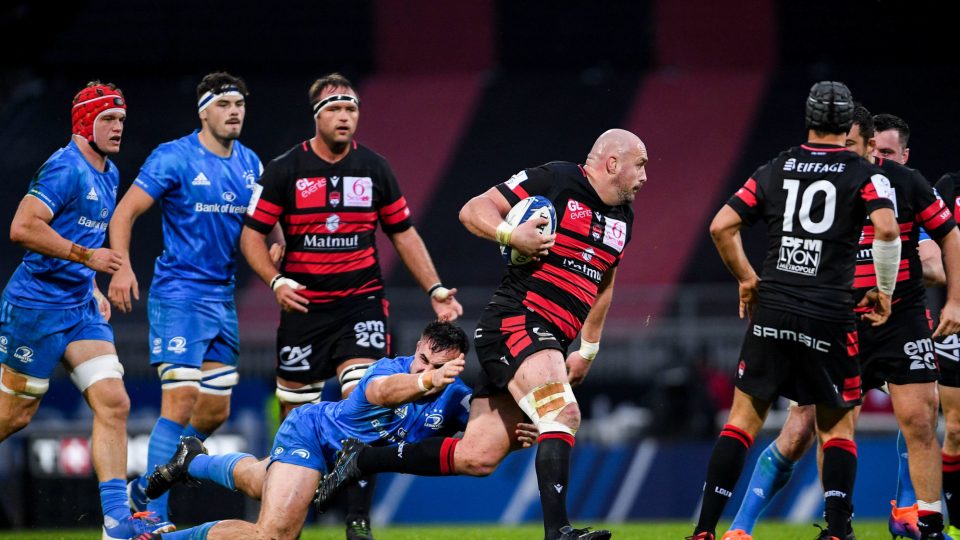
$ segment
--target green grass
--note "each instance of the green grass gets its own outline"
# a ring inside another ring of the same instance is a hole
[[[542,538],[542,526],[536,525],[502,527],[483,524],[475,526],[432,526],[388,527],[374,528],[377,540],[528,540]],[[692,525],[688,522],[670,522],[658,521],[607,525],[616,540],[681,540],[691,533]],[[809,524],[797,525],[770,521],[759,524],[753,536],[759,540],[813,540],[818,530]],[[100,540],[100,530],[81,530],[31,531],[0,532],[0,540]],[[858,540],[889,540],[885,521],[857,521],[856,534]],[[302,540],[342,540],[344,536],[343,527],[310,527],[302,533]]]

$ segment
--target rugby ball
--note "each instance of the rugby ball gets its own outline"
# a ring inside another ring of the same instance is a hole
[[[550,200],[542,196],[532,196],[524,199],[512,207],[505,218],[506,222],[515,227],[535,217],[544,217],[549,221],[538,227],[539,233],[547,235],[554,234],[557,226],[556,214],[555,209]],[[514,265],[525,265],[532,259],[509,246],[500,245],[501,255],[506,263]]]

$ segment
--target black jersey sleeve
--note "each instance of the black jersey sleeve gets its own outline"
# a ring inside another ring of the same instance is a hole
[[[938,194],[949,208],[954,208],[956,203],[957,195],[956,183],[954,179],[954,175],[949,173],[942,176],[936,184],[935,189]]]
[[[752,225],[758,220],[762,218],[762,213],[765,196],[762,188],[762,184],[757,180],[764,178],[766,174],[764,167],[756,171],[734,194],[727,202],[730,207],[739,214],[744,223],[748,226]]]
[[[876,210],[884,208],[895,210],[895,206],[892,199],[893,190],[890,181],[879,167],[870,165],[867,171],[868,175],[860,186],[860,197],[865,204],[866,212],[868,216]]]
[[[957,225],[950,209],[930,185],[926,178],[918,171],[911,171],[914,178],[913,184],[917,187],[914,192],[915,201],[913,201],[916,212],[916,220],[933,239],[939,239],[944,237]]]
[[[400,188],[392,169],[384,162],[377,178],[379,185],[380,195],[377,202],[378,217],[385,233],[398,233],[408,229],[413,226],[410,210]]]
[[[536,195],[542,195],[547,196],[554,184],[554,174],[548,165],[525,169],[519,172],[506,181],[496,186],[498,190],[507,200],[512,207],[525,198]]]
[[[288,205],[288,186],[290,179],[281,162],[274,160],[266,166],[254,189],[244,220],[245,225],[264,234],[268,234],[284,213]]]

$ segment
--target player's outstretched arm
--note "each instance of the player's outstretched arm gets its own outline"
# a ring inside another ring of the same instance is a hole
[[[371,380],[366,389],[365,396],[371,404],[390,408],[415,401],[426,395],[437,394],[454,381],[462,372],[465,366],[464,354],[460,354],[458,357],[447,362],[441,367],[437,369],[430,368],[418,374],[396,374]]]
[[[942,257],[947,293],[946,301],[940,315],[940,322],[933,334],[934,338],[956,334],[960,329],[960,231],[956,227],[938,241]],[[933,243],[931,242],[924,242],[920,245]]]
[[[580,332],[581,346],[579,350],[569,354],[566,363],[569,381],[572,386],[576,386],[583,382],[592,364],[598,353],[600,341],[606,317],[612,302],[616,268],[611,268],[603,277],[598,287],[598,294]]]
[[[457,292],[457,288],[449,289],[443,286],[427,249],[421,237],[413,226],[406,230],[388,235],[401,259],[423,291],[430,295],[431,305],[440,321],[455,321],[463,312],[462,307],[454,296]]]
[[[265,242],[266,235],[244,225],[240,240],[240,248],[249,265],[261,280],[272,288],[277,302],[284,311],[292,311],[307,312],[308,299],[296,293],[295,291],[304,289],[304,286],[289,278],[283,277],[276,267]]]
[[[715,216],[710,226],[710,234],[721,258],[728,269],[737,280],[739,284],[739,315],[741,319],[750,314],[758,299],[758,292],[759,278],[746,256],[742,243],[740,232],[743,223],[739,214],[730,205],[725,205]]]
[[[96,271],[112,274],[119,269],[122,261],[120,254],[111,249],[99,247],[93,248],[76,244],[60,236],[49,224],[53,217],[49,208],[36,197],[27,196],[22,199],[11,224],[10,233],[11,241],[26,249],[46,256],[63,259],[82,264]]]
[[[129,251],[133,225],[137,218],[148,210],[154,203],[154,199],[145,190],[133,184],[119,202],[111,219],[108,230],[111,248],[119,252],[123,260],[120,268],[111,279],[108,290],[108,296],[112,304],[122,312],[129,313],[132,309],[132,300],[139,300],[139,286],[133,269]]]

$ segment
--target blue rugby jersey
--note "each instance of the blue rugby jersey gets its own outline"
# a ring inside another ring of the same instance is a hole
[[[97,171],[84,157],[72,139],[67,146],[56,151],[37,172],[32,180],[28,193],[47,206],[53,215],[50,225],[60,236],[77,244],[92,249],[100,248],[104,243],[107,226],[114,210],[120,173],[108,159],[104,172]],[[54,309],[76,307],[89,302],[92,297],[94,270],[81,264],[28,251],[9,281],[3,295],[9,303],[23,307],[42,309]]]
[[[310,411],[325,456],[329,463],[333,463],[334,456],[341,447],[341,439],[356,438],[373,446],[385,446],[396,445],[402,442],[413,443],[431,437],[452,435],[465,428],[469,414],[469,406],[472,390],[459,379],[445,388],[439,395],[431,396],[391,409],[368,403],[365,393],[370,381],[376,378],[398,374],[409,374],[413,356],[381,359],[372,366],[347,399],[337,402],[324,402],[313,406]]]
[[[161,204],[164,240],[164,251],[156,260],[150,294],[164,298],[179,299],[184,298],[220,301],[231,299],[234,293],[237,250],[244,214],[254,186],[263,169],[258,156],[238,141],[234,142],[232,156],[223,158],[208,151],[199,141],[198,130],[189,135],[160,145],[147,159],[134,182]]]

